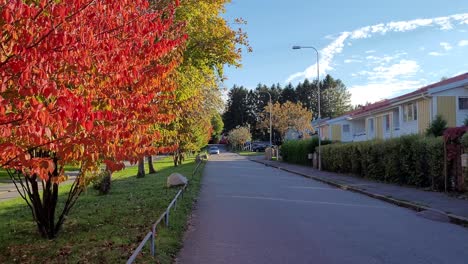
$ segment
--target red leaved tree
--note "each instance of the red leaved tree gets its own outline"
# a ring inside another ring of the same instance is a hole
[[[30,208],[41,235],[48,238],[54,238],[61,227],[66,216],[87,183],[89,174],[97,169],[99,163],[104,162],[110,171],[121,169],[123,159],[134,161],[155,150],[150,142],[158,138],[158,134],[150,127],[155,123],[168,123],[175,117],[163,110],[164,102],[171,99],[174,87],[167,78],[178,62],[175,56],[167,56],[185,39],[172,24],[174,6],[170,5],[159,11],[152,10],[146,0],[121,1],[101,0],[26,1],[16,0],[0,0],[1,44],[0,63],[0,166],[7,169],[19,192]],[[64,165],[71,162],[80,162],[81,172],[72,185],[63,209],[56,215],[59,184],[65,180]]]

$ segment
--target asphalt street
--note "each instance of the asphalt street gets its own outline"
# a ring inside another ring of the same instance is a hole
[[[430,220],[436,218],[392,205],[366,196],[336,188],[293,174],[252,162],[236,154],[224,152],[219,155],[210,156],[210,160],[205,167],[201,192],[189,229],[186,234],[184,245],[175,262],[183,264],[202,263],[387,263],[468,263],[468,229],[439,220]]]

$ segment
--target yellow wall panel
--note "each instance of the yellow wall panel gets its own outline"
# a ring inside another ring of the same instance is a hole
[[[376,138],[379,139],[383,139],[383,116],[380,116],[376,118],[375,124]]]
[[[450,127],[455,127],[456,125],[456,97],[454,96],[437,96],[437,113],[441,115],[447,122],[447,126]]]
[[[332,126],[332,140],[335,141],[341,141],[341,125],[335,125],[337,124],[333,125]]]
[[[329,139],[329,126],[327,125],[323,127],[321,127],[321,135],[322,139]]]
[[[418,123],[419,133],[421,134],[425,133],[425,132],[429,126],[431,121],[431,103],[430,99],[424,99],[417,102],[418,106],[418,114],[417,119],[418,117]]]

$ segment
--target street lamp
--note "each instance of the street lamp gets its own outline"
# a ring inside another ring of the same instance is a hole
[[[270,118],[270,147],[272,147],[272,103],[271,94],[267,91],[263,91],[263,92],[268,94],[269,95],[270,109],[269,120]]]
[[[314,49],[316,53],[317,63],[317,77],[318,97],[318,120],[320,123],[321,117],[321,109],[320,111],[321,103],[320,87],[319,70],[319,53],[317,49],[315,47],[311,46],[293,46],[292,49],[302,49],[309,48]],[[321,141],[320,128],[318,128],[318,147],[319,145],[318,152],[318,167],[320,171],[321,169]]]

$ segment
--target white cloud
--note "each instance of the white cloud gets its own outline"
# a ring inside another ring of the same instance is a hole
[[[417,73],[421,71],[419,64],[413,60],[402,59],[396,63],[389,65],[387,62],[385,66],[377,66],[368,71],[364,70],[357,72],[354,76],[366,77],[368,83],[363,85],[355,85],[348,88],[352,95],[352,104],[363,104],[367,102],[373,102],[392,97],[393,96],[404,91],[417,88],[422,85],[421,81],[412,81],[407,79],[412,77]]]
[[[441,30],[448,30],[452,29],[454,24],[460,24],[458,25],[468,24],[468,13],[462,13],[449,16],[423,19],[417,19],[406,21],[399,21],[379,24],[362,27],[349,32],[343,32],[333,41],[327,46],[320,51],[320,72],[322,77],[327,72],[333,69],[332,64],[334,56],[342,52],[344,46],[353,40],[369,38],[376,34],[384,35],[388,32],[405,32],[414,30],[421,27],[437,27]],[[316,64],[313,64],[303,71],[292,74],[287,78],[286,83],[287,83],[300,78],[313,78],[316,74]]]
[[[452,48],[452,47],[449,43],[445,42],[441,42],[440,45],[447,51],[451,50]]]
[[[425,51],[426,48],[424,46],[420,46],[419,49],[421,51]]]
[[[458,46],[463,47],[464,46],[468,46],[468,40],[462,40],[458,42]]]
[[[362,62],[362,60],[352,59],[346,59],[345,58],[344,63],[349,63],[360,62],[358,63]]]
[[[403,59],[397,63],[387,66],[379,66],[375,67],[370,71],[361,71],[357,73],[367,77],[369,81],[378,81],[378,80],[386,82],[394,80],[398,77],[411,77],[416,73],[420,71],[420,66],[416,61],[412,60],[407,60]]]
[[[428,55],[433,56],[441,56],[445,55],[445,54],[438,52],[429,52]]]
[[[320,62],[319,69],[321,77],[327,72],[334,69],[330,65],[335,55],[341,53],[343,49],[344,45],[344,41],[349,37],[350,32],[342,32],[340,36],[327,46],[319,52]],[[305,71],[295,73],[291,75],[287,78],[286,83],[288,83],[296,79],[301,78],[316,78],[317,68],[316,69],[317,64],[316,63],[303,70]]]
[[[369,55],[365,57],[370,64],[371,65],[384,65],[402,57],[403,55],[407,55],[407,53],[405,52],[400,51],[392,55],[382,55],[384,56]]]
[[[353,105],[364,104],[368,102],[374,102],[382,100],[391,98],[396,95],[407,91],[416,89],[425,85],[420,81],[402,80],[391,80],[387,82],[372,82],[367,84],[361,85],[355,85],[348,88],[352,95],[351,102]]]
[[[367,54],[372,53],[374,53],[376,52],[376,50],[368,50],[364,52]]]

